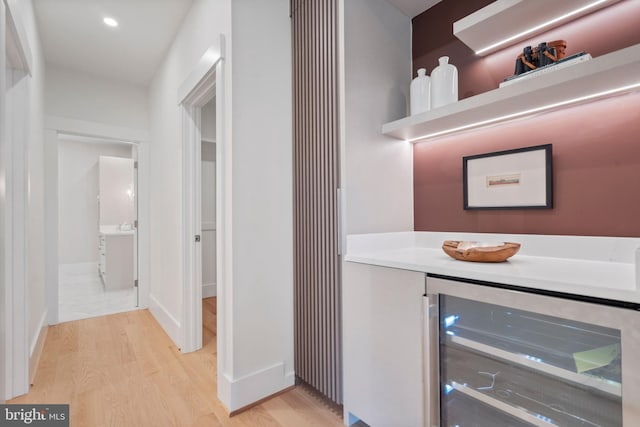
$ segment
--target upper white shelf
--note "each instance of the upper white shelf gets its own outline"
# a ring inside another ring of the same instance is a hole
[[[422,13],[437,4],[443,0],[387,0],[395,6],[402,12],[409,17],[412,18]]]
[[[621,0],[593,0],[589,1],[581,0],[498,0],[485,7],[457,21],[453,25],[454,35],[473,50],[477,55],[485,55],[527,39],[584,15],[613,4]]]
[[[616,94],[626,93],[640,90],[640,44],[639,44],[565,68],[556,70],[487,92],[429,111],[387,123],[382,126],[383,134],[404,140],[416,142],[501,121],[532,114]]]

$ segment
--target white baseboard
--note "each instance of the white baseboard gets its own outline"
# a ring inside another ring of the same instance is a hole
[[[219,377],[219,393],[218,397],[227,407],[230,412],[234,412],[260,400],[273,395],[295,384],[295,372],[291,372],[285,373],[283,363],[279,363],[268,368],[263,369],[239,378],[232,379],[226,373]],[[225,391],[220,394],[220,390]]]
[[[42,315],[37,328],[37,334],[33,338],[30,346],[29,369],[29,377],[30,383],[32,383],[42,354],[48,329],[48,325],[46,321],[48,313],[45,309]]]
[[[181,324],[168,311],[153,295],[149,295],[149,310],[160,325],[169,336],[177,347],[181,348]]]
[[[202,296],[203,298],[214,297],[217,295],[217,288],[216,283],[210,283],[208,284],[203,284],[202,292]]]

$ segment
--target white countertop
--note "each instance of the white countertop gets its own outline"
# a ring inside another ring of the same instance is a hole
[[[640,238],[620,238],[606,237],[518,235],[424,232],[377,233],[347,236],[346,261],[417,271],[439,275],[519,286],[635,303],[640,303],[640,282],[637,265],[640,261]],[[504,263],[483,263],[459,261],[450,257],[441,250],[443,240],[504,241],[520,242],[522,246],[519,252]]]
[[[119,225],[104,225],[99,227],[99,235],[110,236],[121,236],[134,235],[134,229],[128,230],[121,230]]]

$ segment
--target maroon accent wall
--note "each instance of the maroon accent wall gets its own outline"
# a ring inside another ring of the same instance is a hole
[[[416,231],[447,231],[640,237],[640,93],[615,97],[465,133],[414,144],[414,226]],[[553,143],[554,179],[554,208],[545,210],[464,211],[462,197],[462,157],[472,155],[542,144]],[[413,20],[414,69],[426,66],[429,73],[439,57],[447,53],[459,70],[459,93],[462,98],[495,89],[503,78],[513,72],[513,59],[525,42],[516,47],[480,59],[450,33],[452,22],[471,12],[458,13],[458,0],[445,0]],[[640,1],[624,1],[535,38],[529,44],[561,38],[568,40],[568,54],[583,50],[597,56],[639,43]],[[441,25],[444,18],[449,20],[449,26]],[[477,8],[488,2],[476,1]],[[436,29],[440,32],[436,35],[430,32]]]

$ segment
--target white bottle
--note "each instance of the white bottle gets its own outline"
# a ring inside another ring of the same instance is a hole
[[[431,74],[432,93],[431,98],[431,107],[434,108],[453,103],[458,102],[458,69],[453,65],[448,63],[449,57],[447,56],[439,57],[439,66],[435,67]]]
[[[426,75],[426,69],[421,67],[418,71],[418,76],[411,81],[410,90],[410,113],[412,115],[424,112],[430,110],[431,86],[430,77]]]

